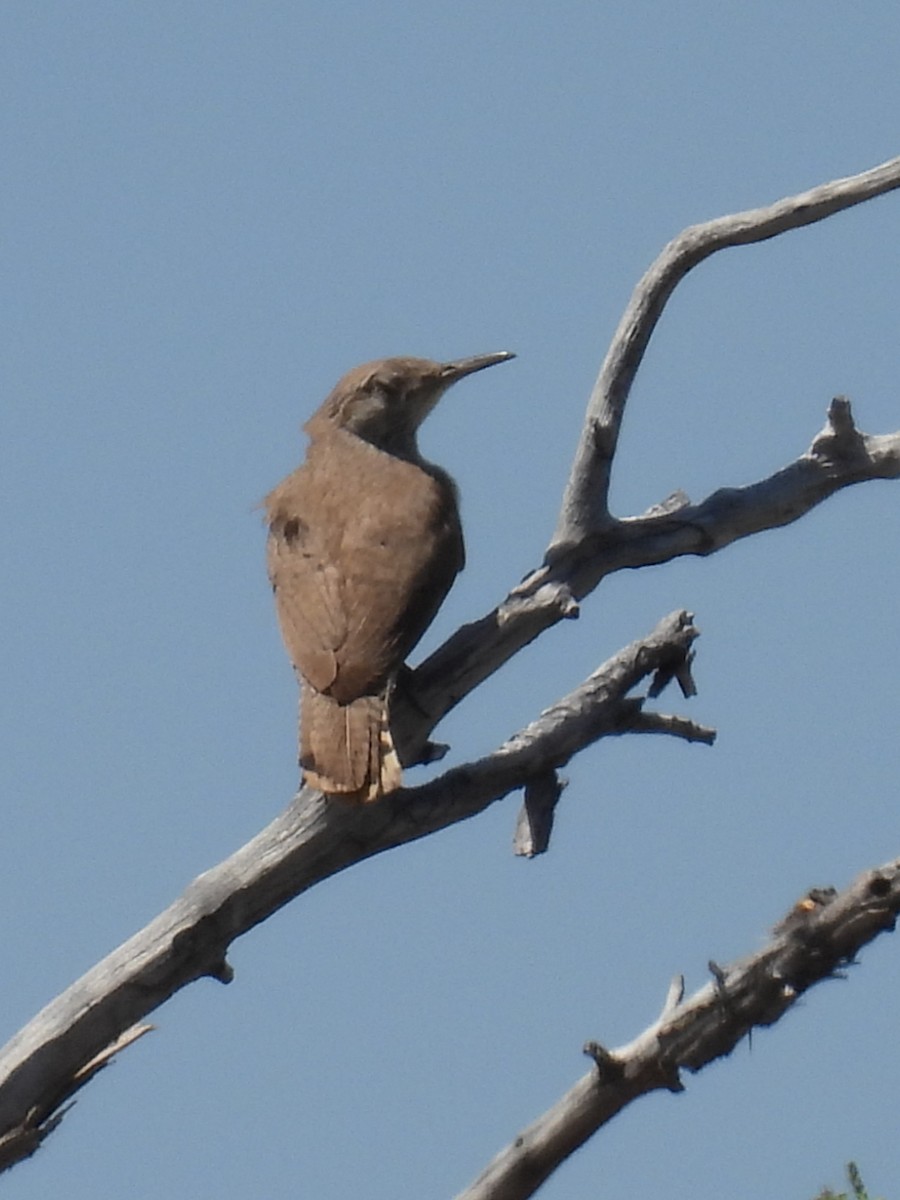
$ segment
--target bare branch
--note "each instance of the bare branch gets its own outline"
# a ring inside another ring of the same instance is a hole
[[[837,491],[862,481],[900,478],[900,433],[878,436],[863,434],[854,427],[849,401],[840,396],[830,403],[827,423],[804,455],[768,478],[744,487],[719,489],[697,505],[686,504],[670,514],[654,512],[618,522],[606,532],[586,539],[581,545],[557,558],[547,574],[549,580],[561,575],[575,596],[583,596],[607,575],[621,569],[661,563],[685,555],[707,556],[743,538],[794,522]]]
[[[812,985],[834,976],[842,966],[853,962],[860,949],[882,932],[893,930],[900,907],[900,859],[863,874],[840,895],[829,889],[815,889],[794,906],[765,948],[723,969],[716,968],[716,978],[683,1003],[683,982],[678,977],[671,986],[661,1016],[631,1043],[610,1051],[594,1041],[584,1047],[596,1067],[579,1080],[557,1103],[514,1139],[455,1200],[526,1200],[568,1156],[635,1098],[660,1089],[682,1091],[681,1070],[696,1072],[715,1059],[727,1055],[754,1027],[774,1024]]]
[[[641,711],[636,717],[628,732],[638,733],[660,733],[682,738],[686,741],[712,745],[716,737],[716,732],[713,728],[701,725],[678,715],[647,712]]]
[[[517,818],[513,844],[515,855],[530,858],[545,852],[548,848],[553,826],[555,808],[566,785],[554,769],[536,777],[525,786],[523,804]]]
[[[742,538],[794,522],[840,489],[867,480],[900,478],[900,433],[878,436],[861,433],[854,426],[849,402],[840,396],[831,402],[826,425],[805,454],[767,479],[745,487],[720,489],[695,506],[680,495],[675,503],[655,506],[641,516],[620,520],[573,546],[549,551],[546,563],[523,580],[493,612],[479,621],[462,627],[411,675],[415,705],[399,704],[394,733],[404,747],[404,762],[418,761],[417,751],[441,717],[524,646],[561,620],[577,614],[577,601],[590,593],[605,577],[618,571],[663,563],[684,555],[707,556]]]
[[[764,207],[714,219],[688,228],[669,243],[638,284],[614,336],[589,401],[584,427],[552,543],[554,547],[573,545],[606,528],[612,521],[608,508],[610,471],[628,395],[653,331],[673,290],[689,271],[718,250],[767,240],[784,232],[823,220],[835,213],[900,187],[900,157],[860,174],[828,183]]]
[[[376,805],[346,805],[305,788],[285,813],[223,863],[197,878],[175,903],[48,1005],[0,1051],[0,1170],[32,1152],[59,1121],[59,1107],[129,1040],[116,1040],[186,984],[206,976],[227,984],[233,976],[225,955],[231,942],[308,888],[354,863],[479,813],[511,791],[541,779],[601,737],[629,732],[642,702],[626,698],[629,690],[667,664],[687,657],[698,633],[688,614],[679,611],[662,620],[648,636],[621,650],[573,691],[487,757],[452,769],[425,786],[393,792]]]
[[[74,1103],[67,1103],[71,1097],[111,1062],[115,1055],[153,1029],[152,1025],[142,1024],[126,1030],[109,1045],[72,1074],[70,1078],[60,1077],[55,1090],[50,1089],[40,1102],[24,1115],[21,1121],[0,1137],[0,1172],[35,1153],[46,1138],[55,1130]]]

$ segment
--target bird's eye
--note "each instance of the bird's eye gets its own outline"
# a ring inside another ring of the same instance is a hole
[[[379,396],[384,403],[389,404],[395,403],[400,397],[401,392],[397,381],[390,379],[373,381],[372,388],[373,394]]]

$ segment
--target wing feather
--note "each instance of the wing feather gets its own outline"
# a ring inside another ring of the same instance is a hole
[[[463,563],[463,547],[453,486],[448,477],[386,454],[344,431],[338,430],[312,441],[306,462],[265,499],[270,528],[268,560],[283,637],[296,669],[317,689],[344,703],[380,688],[398,668],[428,626]]]

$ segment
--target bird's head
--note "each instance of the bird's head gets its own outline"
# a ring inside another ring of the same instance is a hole
[[[417,458],[416,431],[446,390],[461,378],[490,366],[514,358],[514,353],[504,351],[443,363],[412,357],[396,357],[378,360],[356,367],[343,376],[310,422],[310,426],[324,419],[390,453],[413,459]]]

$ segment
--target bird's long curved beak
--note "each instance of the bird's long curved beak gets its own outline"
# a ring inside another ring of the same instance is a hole
[[[502,351],[457,360],[443,364],[441,374],[444,379],[452,383],[468,375],[493,365],[515,358],[514,352]]]

